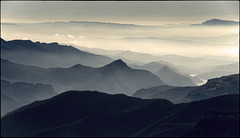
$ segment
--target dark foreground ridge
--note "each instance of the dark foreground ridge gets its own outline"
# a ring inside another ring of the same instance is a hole
[[[168,137],[193,136],[192,129],[201,127],[200,128],[208,131],[207,126],[212,124],[216,120],[212,120],[205,115],[210,112],[221,112],[221,114],[226,114],[225,118],[232,122],[227,125],[230,128],[240,125],[238,121],[233,121],[236,117],[231,118],[228,114],[239,114],[239,94],[225,95],[200,101],[183,104],[175,104],[163,99],[157,99],[147,100],[131,97],[121,94],[112,95],[95,91],[68,91],[49,99],[35,102],[14,111],[1,118],[1,136],[26,136],[35,137],[33,136],[50,137],[52,136],[57,137],[77,137],[88,136],[92,137],[121,136],[138,136],[153,137],[151,136],[163,137],[170,136]],[[219,134],[224,134],[224,136],[239,136],[239,131],[234,129],[233,130],[218,128],[213,131],[209,130],[217,136],[223,136]],[[223,121],[217,121],[218,125],[225,125],[224,118]],[[204,119],[210,119],[209,124],[203,124]]]

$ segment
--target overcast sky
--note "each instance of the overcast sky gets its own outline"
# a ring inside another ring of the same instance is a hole
[[[53,21],[58,21],[81,20],[94,21],[115,22],[122,23],[145,24],[164,24],[187,23],[198,23],[207,20],[215,18],[229,20],[239,20],[239,1],[216,1],[206,2],[202,1],[198,2],[194,1],[179,1],[181,2],[173,1],[155,1],[157,2],[149,1],[136,2],[122,1],[103,2],[91,1],[86,2],[76,1],[78,2],[70,1],[63,1],[59,2],[55,1],[23,1],[19,2],[13,1],[1,1],[1,14],[2,22],[30,22]]]
[[[113,50],[130,50],[138,52],[144,52],[157,55],[162,54],[174,54],[198,56],[203,55],[221,55],[239,57],[239,26],[211,27],[185,25],[188,24],[200,24],[206,20],[215,19],[230,20],[239,21],[239,1],[213,1],[209,2],[203,1],[155,1],[136,2],[122,1],[103,2],[91,1],[87,2],[77,1],[63,1],[59,2],[55,1],[19,1],[1,1],[1,22],[21,23],[65,21],[66,23],[60,25],[56,23],[31,25],[29,24],[18,24],[14,26],[11,25],[1,24],[1,37],[7,40],[20,39],[29,39],[33,41],[50,42],[56,41],[56,42],[81,46]],[[75,24],[67,23],[69,21],[85,21],[108,22],[128,24],[149,25],[158,25],[158,27],[145,27],[127,28],[130,26],[115,26],[111,24],[93,23],[86,24],[82,23]],[[171,27],[164,24],[176,24]]]

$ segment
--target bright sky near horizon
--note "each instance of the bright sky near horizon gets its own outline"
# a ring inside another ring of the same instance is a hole
[[[152,54],[167,54],[190,55],[194,56],[203,55],[221,55],[239,57],[239,27],[213,27],[209,28],[203,27],[194,27],[184,26],[184,24],[200,24],[206,20],[215,19],[221,19],[226,20],[239,21],[239,1],[141,1],[137,2],[133,1],[113,1],[109,2],[105,1],[102,2],[94,1],[9,1],[1,1],[1,23],[30,23],[49,22],[62,21],[66,22],[73,21],[85,21],[106,22],[127,24],[148,25],[148,26],[172,24],[177,26],[171,27],[143,28],[136,28],[126,29],[103,26],[100,23],[95,26],[83,26],[83,24],[68,26],[34,25],[19,25],[12,26],[1,24],[1,35],[5,40],[20,39],[29,39],[35,41],[51,42],[56,41],[60,43],[71,44],[95,48],[99,48],[113,50],[130,50],[138,52],[144,52]]]
[[[229,20],[239,20],[239,2],[237,1],[169,1],[141,1],[137,2],[133,1],[110,1],[112,2],[104,1],[101,2],[93,1],[48,1],[1,1],[1,16],[2,22],[32,22],[55,21],[62,21],[79,20],[109,22],[125,23],[140,24],[165,24],[188,23],[198,23],[207,20],[215,18]]]

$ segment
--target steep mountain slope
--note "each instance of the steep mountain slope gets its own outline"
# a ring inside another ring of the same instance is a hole
[[[196,86],[196,85],[191,79],[186,76],[182,75],[179,73],[178,73],[172,69],[168,68],[170,67],[165,66],[163,67],[154,73],[156,75],[160,78],[161,78],[161,79],[165,84],[173,86]]]
[[[176,103],[189,102],[191,101],[204,99],[221,95],[230,94],[239,94],[239,74],[233,74],[235,75],[226,76],[219,78],[211,79],[205,84],[201,86],[183,87],[162,86],[153,87],[148,89],[141,89],[135,92],[132,96],[142,98],[149,99],[154,99],[158,98],[170,100],[171,102]]]
[[[239,112],[239,95],[227,95],[201,101],[184,104],[175,105],[168,101],[159,99],[153,100],[145,100],[131,97],[121,94],[111,95],[94,91],[69,91],[47,100],[35,102],[19,109],[5,116],[1,120],[1,128],[2,136],[43,136],[48,137],[53,136],[57,137],[61,136],[70,137],[92,136],[90,137],[123,136],[173,136],[177,137],[182,135],[188,131],[204,117],[203,114],[208,111]]]
[[[52,86],[47,84],[40,84],[42,83],[35,84],[22,82],[18,82],[10,83],[10,82],[5,80],[1,80],[1,93],[3,97],[0,98],[2,98],[1,103],[1,108],[3,109],[1,113],[1,115],[3,115],[10,111],[11,111],[18,108],[22,106],[30,103],[37,100],[41,100],[46,99],[53,96],[57,94],[54,90]]]
[[[33,83],[44,83],[53,85],[54,89],[59,92],[70,90],[92,90],[105,91],[109,93],[122,93],[126,94],[131,95],[137,90],[141,88],[149,88],[153,86],[157,86],[163,84],[160,78],[159,78],[150,72],[149,71],[132,69],[125,64],[122,60],[117,60],[105,66],[99,68],[95,68],[84,66],[79,64],[68,68],[51,68],[47,69],[29,66],[22,65],[13,63],[6,60],[2,60],[2,69],[1,74],[3,79],[11,81],[19,81]]]
[[[22,64],[35,66],[47,68],[50,67],[69,67],[78,64],[95,67],[99,67],[109,63],[113,61],[113,60],[105,56],[97,55],[81,51],[71,46],[60,45],[57,43],[45,43],[35,42],[35,43],[29,40],[20,40],[6,41],[1,38],[1,58],[6,59],[13,62]]]
[[[234,74],[239,73],[239,63],[234,63],[232,64],[217,66],[210,70],[204,73],[198,75],[200,78],[205,79],[209,79],[219,77],[226,75]]]
[[[193,102],[185,104],[178,104],[178,106],[182,105],[186,105],[184,107],[180,109],[177,113],[166,119],[158,121],[150,125],[135,135],[135,136],[148,137],[177,137],[184,136],[184,134],[196,126],[201,120],[206,119],[205,115],[209,112],[222,112],[228,114],[235,112],[235,113],[239,113],[239,97],[238,93],[233,95],[228,95],[220,96],[204,100],[198,101]],[[236,132],[231,133],[231,130],[229,134],[228,128],[224,130],[222,130],[222,134],[224,135],[233,136]],[[228,125],[230,129],[234,129],[235,126],[239,125],[239,122],[236,121],[232,123],[234,124]],[[192,137],[200,137],[203,135],[198,135],[190,134],[187,136]],[[214,123],[210,121],[208,125],[212,125],[213,127]],[[239,135],[239,130],[237,130],[237,135],[238,137]],[[217,123],[221,124],[221,120]],[[208,129],[211,130],[212,128]]]
[[[231,94],[239,94],[239,74],[235,74],[233,75],[225,76],[218,78],[210,79],[206,84],[201,86],[197,89],[189,92],[187,96],[186,96],[184,100],[188,101],[205,99],[216,96],[220,95]]]

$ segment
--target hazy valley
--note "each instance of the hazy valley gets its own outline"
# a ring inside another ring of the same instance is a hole
[[[238,1],[153,1],[60,1],[34,1],[1,1],[1,137],[239,137],[239,5]]]
[[[239,119],[239,108],[237,103],[239,102],[239,80],[238,63],[222,65],[217,65],[204,73],[196,75],[187,74],[187,71],[183,72],[181,67],[163,60],[159,61],[153,61],[146,64],[137,64],[133,62],[131,58],[125,57],[127,63],[120,59],[115,60],[106,56],[99,55],[79,50],[73,47],[60,45],[56,43],[49,43],[34,42],[27,40],[20,40],[6,41],[1,38],[1,96],[2,136],[103,136],[171,136],[175,137],[186,136],[239,136],[238,129],[232,130],[223,130],[217,127],[213,130],[208,129],[206,123],[217,121],[221,125],[226,124],[226,118],[229,127],[235,126],[239,128],[239,124],[236,124],[236,119]],[[198,82],[202,83],[202,79],[209,79],[206,84],[197,87]],[[183,119],[186,114],[192,119]],[[224,118],[217,119],[216,115],[221,117],[224,113]],[[215,117],[209,117],[214,113]],[[234,118],[229,118],[229,116],[234,116]],[[206,131],[208,135],[202,132]],[[170,57],[174,58],[174,54]],[[192,109],[200,109],[195,111]],[[31,124],[35,124],[33,128]]]

